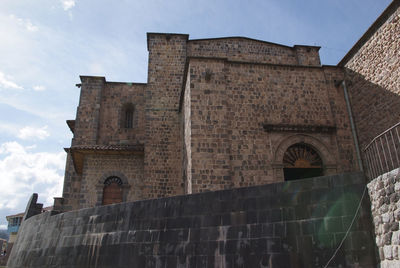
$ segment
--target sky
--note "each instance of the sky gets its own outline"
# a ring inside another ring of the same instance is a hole
[[[243,36],[291,46],[296,45],[312,45],[321,46],[320,53],[322,65],[336,65],[389,4],[389,0],[229,0],[175,1],[145,0],[1,0],[0,5],[0,175],[2,188],[0,192],[0,229],[7,228],[5,216],[23,212],[32,193],[39,193],[39,201],[46,206],[52,205],[54,197],[61,197],[66,155],[63,149],[70,146],[72,135],[64,121],[74,119],[79,99],[79,89],[74,85],[80,83],[79,75],[105,76],[107,81],[136,82],[147,82],[147,55],[146,32],[186,33],[192,39],[234,36]]]

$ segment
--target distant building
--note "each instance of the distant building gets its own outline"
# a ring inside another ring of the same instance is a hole
[[[18,214],[6,216],[6,217],[8,224],[7,231],[9,235],[9,240],[7,241],[11,244],[15,242],[18,231],[23,219],[24,213],[18,213]]]
[[[24,215],[24,212],[16,214],[7,216],[6,217],[8,224],[7,231],[9,235],[9,238],[7,244],[6,242],[6,247],[0,252],[4,252],[4,249],[7,251],[5,252],[11,252],[12,247],[15,242],[17,237],[18,231],[22,223]],[[42,209],[42,212],[51,211],[53,208],[53,206],[49,206]],[[2,248],[2,245],[0,241],[0,247]]]

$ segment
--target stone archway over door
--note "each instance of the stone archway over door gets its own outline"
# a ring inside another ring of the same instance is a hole
[[[323,163],[321,158],[317,152],[309,145],[304,143],[298,143],[289,147],[286,151],[283,157],[284,173],[284,178],[286,181],[291,180],[301,179],[320,176],[324,176],[323,167]]]
[[[285,154],[290,147],[296,144],[306,144],[308,145],[317,152],[322,161],[323,166],[323,175],[329,175],[336,174],[337,168],[335,157],[335,152],[329,150],[327,146],[319,139],[310,135],[304,134],[295,134],[288,136],[281,140],[275,150],[272,166],[273,170],[274,177],[279,181],[284,181],[284,166],[283,159]]]

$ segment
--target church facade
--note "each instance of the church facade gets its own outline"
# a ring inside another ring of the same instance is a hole
[[[149,55],[148,80],[145,84],[106,81],[104,77],[81,76],[81,93],[76,119],[66,121],[74,135],[67,156],[63,196],[55,199],[54,211],[38,214],[37,194],[33,195],[27,206],[27,212],[9,259],[7,267],[71,266],[76,267],[106,266],[177,267],[322,267],[400,267],[399,261],[400,132],[400,42],[400,0],[394,0],[336,66],[321,66],[316,46],[298,46],[290,47],[242,37],[190,40],[188,35],[149,33],[147,38]]]
[[[76,119],[66,121],[73,134],[71,147],[66,149],[68,154],[63,193],[63,197],[56,199],[55,205],[59,210],[64,211],[107,204],[272,183],[309,177],[336,174],[360,170],[359,158],[345,95],[344,71],[342,67],[321,65],[318,51],[319,47],[298,45],[291,47],[243,37],[234,37],[192,40],[185,34],[147,33],[149,59],[147,83],[108,82],[104,77],[81,76],[81,93]]]

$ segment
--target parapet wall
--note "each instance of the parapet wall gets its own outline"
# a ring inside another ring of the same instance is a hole
[[[117,204],[73,211],[51,216],[49,212],[32,217],[23,222],[8,263],[8,267],[323,267],[331,257],[335,256],[328,267],[375,267],[375,256],[368,197],[365,193],[364,176],[360,173],[350,173],[342,175],[319,177],[303,180],[252,187]],[[352,228],[340,249],[334,254],[341,242],[352,220],[363,193],[365,194],[361,207]]]
[[[241,37],[229,37],[225,38],[204,39],[190,40],[188,42],[188,51],[187,55],[190,57],[201,57],[224,58],[232,61],[275,64],[313,66],[320,66],[319,47],[313,46],[304,46],[298,45],[291,47],[253,39]]]
[[[368,184],[369,193],[372,204],[371,208],[372,210],[373,221],[375,225],[376,241],[379,251],[380,262],[382,268],[391,267],[400,267],[400,232],[399,228],[400,218],[400,168],[379,176]]]

